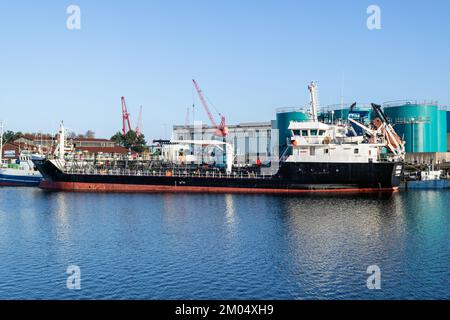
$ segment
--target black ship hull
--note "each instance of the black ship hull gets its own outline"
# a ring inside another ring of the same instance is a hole
[[[40,187],[45,189],[58,190],[104,192],[205,192],[228,193],[296,193],[316,191],[356,191],[360,192],[373,191],[391,191],[397,189],[400,183],[400,177],[404,164],[396,162],[364,163],[283,163],[275,175],[269,176],[236,175],[231,177],[226,175],[216,176],[198,176],[194,174],[184,175],[124,175],[102,174],[74,174],[62,172],[51,160],[34,160],[35,165],[45,178]]]

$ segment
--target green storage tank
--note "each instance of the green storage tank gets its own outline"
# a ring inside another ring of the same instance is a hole
[[[448,148],[447,141],[447,110],[442,108],[439,108],[438,113],[438,129],[437,127],[438,133],[438,146],[439,151],[437,152],[447,152]],[[443,150],[445,151],[440,151]]]
[[[406,152],[410,153],[419,152],[447,152],[447,142],[446,135],[447,127],[446,110],[440,107],[437,102],[409,102],[401,102],[385,103],[384,111],[393,124],[396,131],[406,142]]]
[[[291,121],[296,121],[300,122],[305,121],[310,121],[310,113],[304,109],[294,108],[281,108],[277,110],[276,123],[276,127],[279,131],[279,151],[281,156],[286,149],[288,139],[292,135],[288,129]]]

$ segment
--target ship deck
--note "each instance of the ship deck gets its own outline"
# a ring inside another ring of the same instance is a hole
[[[207,170],[203,169],[197,170],[177,170],[165,169],[147,170],[117,169],[119,168],[111,169],[97,169],[93,168],[81,169],[67,168],[61,171],[66,174],[77,175],[92,175],[125,176],[139,176],[162,177],[191,177],[214,178],[258,179],[270,179],[275,175],[259,171],[234,171],[230,173],[227,173],[221,170]]]

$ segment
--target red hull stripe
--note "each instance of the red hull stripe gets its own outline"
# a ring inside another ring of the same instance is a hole
[[[337,189],[313,189],[309,190],[287,189],[273,189],[251,188],[221,187],[208,187],[184,186],[143,185],[121,184],[97,183],[60,182],[51,182],[43,181],[38,187],[49,190],[61,190],[87,192],[114,192],[137,193],[141,192],[152,193],[172,192],[187,193],[235,193],[258,194],[293,194],[317,192],[333,192],[337,193],[346,192],[362,193],[383,191],[388,192],[396,191],[398,188],[359,188]]]

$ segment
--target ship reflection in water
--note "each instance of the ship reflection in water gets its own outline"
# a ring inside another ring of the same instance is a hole
[[[0,189],[0,299],[33,298],[56,299],[125,298],[159,299],[316,299],[379,299],[450,298],[448,287],[450,276],[449,258],[450,228],[449,195],[447,191],[412,191],[389,194],[308,195],[294,196],[171,194],[107,194],[53,193],[35,189]],[[368,290],[366,268],[371,265],[379,265],[382,273],[382,290]],[[73,291],[66,288],[68,265],[78,265],[81,270],[81,290]]]

